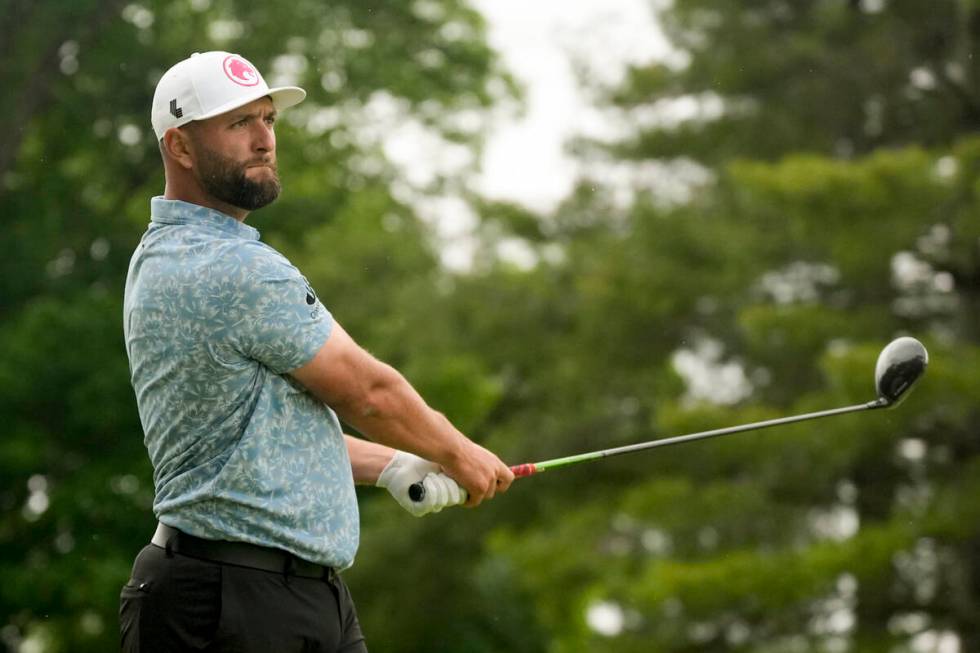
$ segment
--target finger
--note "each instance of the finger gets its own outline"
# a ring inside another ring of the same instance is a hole
[[[489,482],[487,486],[487,492],[486,499],[491,499],[495,496],[497,488],[497,481],[496,477],[492,477]]]
[[[436,513],[447,505],[448,491],[444,479],[437,475],[430,475],[435,491],[433,498],[433,509]]]
[[[453,499],[453,505],[460,505],[465,503],[468,498],[468,496],[464,488],[454,481],[452,481],[452,485],[454,494]]]
[[[440,496],[443,507],[460,505],[465,502],[466,496],[465,490],[455,481],[447,475],[439,473],[435,475],[435,479],[438,481],[442,488],[442,493]]]
[[[475,508],[482,502],[483,498],[483,494],[478,491],[478,488],[467,488],[468,498],[464,506],[468,508]]]
[[[478,491],[478,492],[469,494],[471,495],[466,505],[469,507],[477,507],[482,503],[485,498],[485,493]]]
[[[425,493],[424,504],[427,512],[436,512],[440,504],[440,487],[434,475],[430,473],[425,476],[422,482],[425,489]]]
[[[508,467],[504,466],[502,470],[498,471],[498,475],[496,480],[497,486],[497,491],[506,492],[514,481],[515,477],[513,473]]]

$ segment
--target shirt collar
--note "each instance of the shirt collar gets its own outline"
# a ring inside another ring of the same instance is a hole
[[[181,224],[200,225],[215,228],[227,234],[250,240],[258,240],[260,235],[258,230],[228,215],[213,209],[180,200],[169,200],[161,196],[151,198],[151,222],[170,225]]]

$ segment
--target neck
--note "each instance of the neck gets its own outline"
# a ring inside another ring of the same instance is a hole
[[[216,210],[232,217],[243,223],[250,212],[212,197],[199,188],[180,188],[168,181],[165,187],[164,198],[170,200],[179,200]]]

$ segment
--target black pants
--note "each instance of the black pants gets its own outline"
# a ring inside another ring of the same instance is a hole
[[[151,544],[146,546],[136,558],[131,579],[121,590],[120,620],[123,653],[182,653],[186,651],[204,651],[218,653],[365,653],[366,649],[352,600],[346,585],[335,575],[328,579],[306,578],[202,560],[173,553]]]

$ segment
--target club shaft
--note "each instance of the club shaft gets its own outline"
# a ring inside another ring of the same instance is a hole
[[[890,403],[882,398],[871,402],[798,415],[778,418],[729,427],[664,438],[656,440],[532,463],[525,463],[510,467],[516,477],[528,476],[545,471],[614,456],[742,432],[763,429],[776,426],[861,411],[887,407]],[[416,483],[410,490],[410,495],[414,501],[421,501],[425,493],[421,483]]]
[[[522,476],[608,457],[726,435],[826,417],[848,413],[884,407],[886,403],[875,401],[867,403],[792,416],[785,417],[665,438],[651,441],[580,454],[512,467],[516,475]]]

